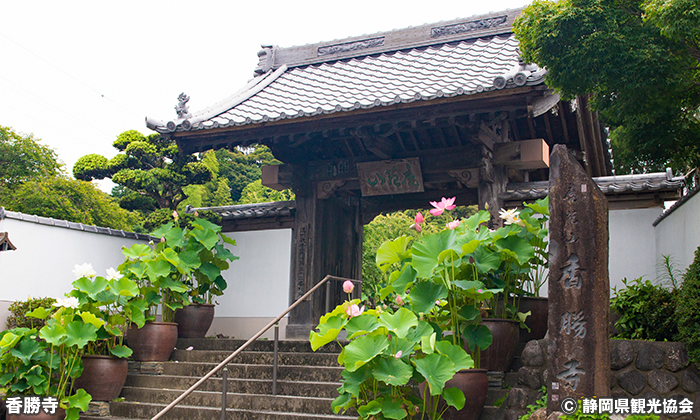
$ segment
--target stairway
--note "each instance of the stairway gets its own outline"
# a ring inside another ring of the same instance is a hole
[[[332,343],[313,353],[307,341],[280,341],[277,395],[272,396],[272,372],[274,341],[258,340],[235,358],[228,366],[226,418],[239,420],[356,419],[356,416],[335,415],[329,406],[336,396],[342,369],[336,362],[340,348]],[[100,417],[96,415],[81,415],[81,420],[139,420],[151,418],[245,342],[244,340],[218,339],[180,339],[169,362],[130,362],[130,371],[121,396],[125,401],[108,403],[111,417]],[[165,415],[163,419],[208,420],[221,419],[221,400],[222,380],[220,371]],[[479,420],[495,420],[500,417],[494,403],[509,394],[496,379],[490,386],[485,408]],[[512,387],[517,380],[517,373],[506,373],[502,381]]]

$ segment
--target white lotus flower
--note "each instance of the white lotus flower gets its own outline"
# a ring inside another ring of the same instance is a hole
[[[500,219],[501,218],[505,220],[504,224],[506,225],[515,224],[519,224],[519,213],[516,209],[512,209],[508,210],[501,209],[499,212]]]
[[[68,297],[65,299],[57,299],[55,303],[53,303],[53,306],[77,309],[79,305],[79,301],[78,298],[74,297]]]
[[[73,272],[76,276],[78,278],[86,277],[91,278],[97,275],[96,271],[93,268],[91,264],[87,263],[84,264],[80,265],[75,264],[75,270],[74,268]]]
[[[114,268],[111,267],[106,270],[107,274],[106,279],[109,280],[118,280],[124,276],[114,269]]]

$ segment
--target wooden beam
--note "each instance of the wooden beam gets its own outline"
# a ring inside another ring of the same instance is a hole
[[[494,150],[494,165],[503,165],[515,169],[534,169],[545,168],[549,166],[549,145],[542,139],[533,139],[513,142],[497,144]]]
[[[266,165],[261,167],[262,173],[261,180],[262,185],[278,191],[291,188],[292,186],[292,169],[287,165]]]

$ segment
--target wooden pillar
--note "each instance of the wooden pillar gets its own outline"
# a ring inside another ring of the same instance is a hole
[[[318,197],[318,184],[312,178],[308,166],[299,166],[294,168],[294,179],[293,186],[296,197],[296,215],[293,236],[290,287],[290,305],[327,275],[359,279],[361,275],[362,235],[362,227],[359,212],[359,200],[342,200],[334,196],[324,199]],[[286,330],[286,338],[291,339],[308,339],[311,329],[315,327],[326,310],[326,287],[330,287],[334,293],[339,286],[331,282],[313,295],[291,312]]]
[[[503,206],[503,201],[498,195],[506,191],[508,181],[507,168],[502,165],[498,165],[494,164],[494,159],[492,150],[485,146],[482,146],[482,157],[479,169],[479,179],[478,192],[479,208],[484,210],[487,206],[494,222],[498,225],[499,217],[499,211]]]

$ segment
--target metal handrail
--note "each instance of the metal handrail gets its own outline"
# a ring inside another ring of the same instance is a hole
[[[270,328],[276,324],[286,315],[299,304],[329,280],[349,280],[353,282],[357,282],[357,280],[344,278],[335,276],[327,275],[318,283],[298,299],[276,318],[264,327],[218,365],[205,375],[167,406],[154,416],[151,420],[156,420],[160,418],[178,404],[189,395],[203,383],[221,369],[225,367],[231,360],[256,340]],[[221,409],[225,411],[225,406]],[[225,396],[222,397],[225,402]]]

